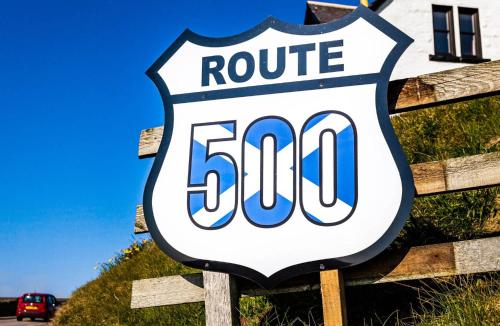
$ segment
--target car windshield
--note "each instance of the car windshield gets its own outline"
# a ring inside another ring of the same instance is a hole
[[[42,303],[42,296],[36,295],[25,295],[23,298],[23,302],[26,303]]]

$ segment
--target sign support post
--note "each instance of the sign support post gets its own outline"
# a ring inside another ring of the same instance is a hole
[[[347,326],[347,321],[344,290],[344,284],[341,269],[324,271],[320,272],[320,283],[321,287],[322,303],[324,322],[324,326]]]
[[[226,273],[203,271],[203,277],[205,296],[205,306],[206,326],[239,326],[239,292],[234,277]]]
[[[377,255],[392,242],[403,226],[411,210],[414,193],[412,172],[391,126],[387,104],[388,81],[396,61],[413,40],[365,7],[360,5],[354,12],[335,22],[316,26],[293,25],[269,18],[251,30],[229,38],[208,38],[186,30],[160,57],[147,72],[162,94],[166,122],[158,152],[146,185],[143,202],[145,220],[155,242],[170,257],[191,267],[213,271],[204,273],[207,325],[238,325],[238,293],[231,276],[222,272],[250,279],[264,288],[271,288],[284,281],[305,273],[320,272],[325,325],[346,325],[342,276],[339,270],[325,271],[322,262],[330,268],[342,268],[361,263]],[[269,56],[276,57],[276,68],[270,70],[268,63]],[[369,59],[363,54],[370,50]]]

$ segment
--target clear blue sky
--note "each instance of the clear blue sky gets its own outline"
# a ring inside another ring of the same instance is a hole
[[[136,155],[140,130],[163,124],[163,108],[159,93],[144,72],[185,28],[210,36],[228,36],[248,29],[271,15],[288,22],[302,23],[305,11],[305,0],[211,1],[182,1],[78,0],[0,1],[0,151],[0,297],[17,296],[24,292],[36,290],[49,292],[61,297],[67,296],[75,289],[98,275],[94,268],[98,262],[104,262],[133,241],[135,205],[140,203],[145,182],[153,159],[139,160]],[[358,0],[336,0],[337,3],[357,4]]]

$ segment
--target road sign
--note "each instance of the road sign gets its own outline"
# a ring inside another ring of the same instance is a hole
[[[410,38],[368,9],[362,7],[336,22],[312,26],[292,25],[270,18],[247,32],[229,38],[207,38],[186,30],[147,71],[162,95],[165,113],[165,131],[144,193],[144,209],[147,225],[156,243],[171,257],[192,267],[232,273],[249,278],[266,287],[271,287],[288,278],[301,274],[358,264],[378,254],[391,243],[401,230],[412,205],[414,188],[411,172],[390,123],[387,105],[387,90],[390,74],[398,59],[411,42]]]

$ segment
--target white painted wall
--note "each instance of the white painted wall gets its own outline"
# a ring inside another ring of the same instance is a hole
[[[456,55],[460,56],[460,44],[458,14],[458,7],[475,8],[479,9],[479,17],[483,58],[494,60],[500,60],[500,0],[388,0],[377,11],[379,15],[393,24],[410,36],[415,40],[399,61],[390,79],[400,79],[428,73],[461,67],[467,65],[463,63],[429,61],[429,55],[434,53],[434,48],[432,18],[432,5],[439,5],[452,6],[455,29],[455,39]]]

